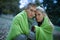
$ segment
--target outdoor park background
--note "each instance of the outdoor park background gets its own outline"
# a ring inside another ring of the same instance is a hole
[[[36,5],[41,6],[46,10],[47,14],[49,17],[51,21],[54,25],[54,27],[55,29],[53,34],[54,40],[60,40],[59,36],[60,38],[60,0],[0,0],[0,40],[5,40],[7,34],[10,28],[13,17],[24,9],[23,7],[24,7],[29,3],[36,3]]]

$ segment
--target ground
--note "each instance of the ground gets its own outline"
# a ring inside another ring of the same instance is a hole
[[[9,15],[0,15],[0,40],[5,40],[7,34],[10,28],[11,22],[13,18],[13,16]]]

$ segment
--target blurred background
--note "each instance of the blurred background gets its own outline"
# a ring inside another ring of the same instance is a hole
[[[5,40],[7,34],[10,28],[12,20],[16,14],[17,14],[23,10],[25,6],[29,3],[36,3],[37,6],[41,6],[42,7],[46,10],[47,14],[51,21],[54,25],[54,29],[55,27],[53,34],[54,40],[60,40],[59,36],[60,38],[60,0],[0,0],[0,40]]]

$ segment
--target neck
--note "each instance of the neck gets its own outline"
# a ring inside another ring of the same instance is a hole
[[[40,22],[38,22],[38,26],[41,26],[44,20],[44,17],[43,20]]]

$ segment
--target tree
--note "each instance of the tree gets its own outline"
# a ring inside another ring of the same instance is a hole
[[[35,0],[36,5],[39,6],[42,4],[38,1],[40,0]]]
[[[54,0],[44,0],[43,5],[44,5],[44,7],[46,6],[47,8],[46,11],[53,24],[57,25],[60,24],[60,23],[58,23],[58,20],[60,19],[59,17],[60,17],[60,6],[59,5],[60,4],[60,0],[56,0],[57,3],[55,3],[53,2]],[[60,22],[60,21],[59,22]]]
[[[15,13],[16,15],[19,11],[20,13],[19,4],[20,6],[19,1],[21,0],[0,0],[0,9],[2,9],[2,13],[7,14]]]

